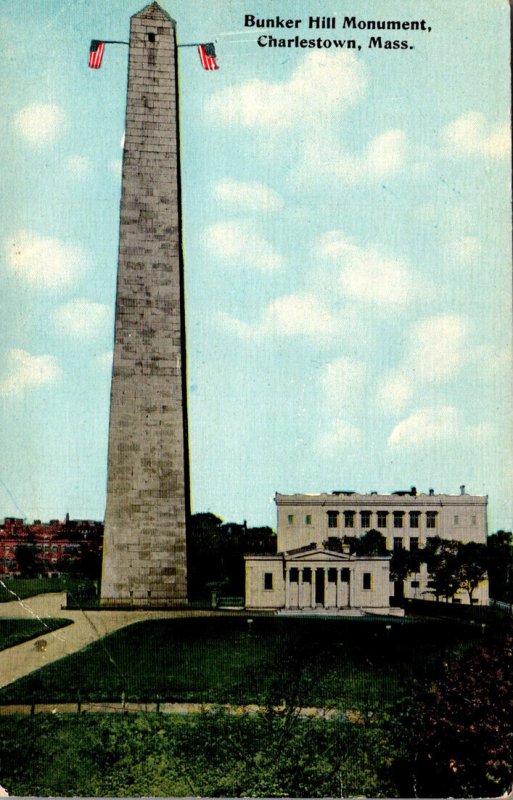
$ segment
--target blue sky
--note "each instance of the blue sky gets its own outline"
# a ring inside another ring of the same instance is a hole
[[[194,47],[179,51],[190,432],[193,511],[213,511],[225,519],[275,525],[274,493],[331,491],[339,489],[391,491],[412,486],[455,494],[463,482],[470,493],[490,495],[490,529],[511,528],[511,303],[508,4],[502,0],[437,2],[372,0],[260,3],[177,0],[161,4],[177,20],[180,43],[216,40],[220,70],[204,73]],[[136,0],[32,0],[21,14],[19,1],[0,0],[3,114],[1,118],[3,191],[0,201],[0,288],[2,307],[0,350],[0,516],[104,518],[108,419],[127,56],[126,47],[108,47],[101,71],[87,70],[90,38],[128,39],[129,17],[145,4]],[[300,37],[356,38],[361,50],[260,48],[256,36],[273,31],[243,29],[245,14],[301,18]],[[341,29],[345,15],[363,19],[427,20],[432,32],[402,32],[414,48],[395,52],[368,48],[369,31]],[[336,15],[336,31],[307,31],[308,15]]]

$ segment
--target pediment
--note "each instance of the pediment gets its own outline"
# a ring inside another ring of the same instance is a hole
[[[332,551],[317,547],[307,550],[302,548],[300,552],[289,551],[283,554],[286,562],[300,562],[304,561],[325,562],[346,562],[354,559],[348,554]]]

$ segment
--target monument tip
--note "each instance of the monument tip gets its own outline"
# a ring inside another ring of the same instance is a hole
[[[155,1],[147,5],[133,16],[137,18],[143,17],[147,17],[158,19],[159,17],[165,19],[169,21],[174,25],[176,24],[169,14],[162,8],[158,2]]]

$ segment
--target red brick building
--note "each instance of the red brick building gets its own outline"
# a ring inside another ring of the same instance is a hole
[[[32,575],[55,576],[62,574],[73,574],[97,577],[100,570],[103,539],[103,523],[87,520],[71,520],[67,514],[65,521],[53,520],[46,522],[36,520],[32,523],[26,523],[22,518],[6,517],[0,527],[0,574],[7,575],[27,576]]]

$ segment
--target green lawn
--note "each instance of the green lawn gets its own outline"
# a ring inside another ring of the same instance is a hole
[[[39,618],[27,619],[0,618],[0,651],[22,643],[26,641],[70,624],[70,620],[51,618],[37,619]]]
[[[0,602],[10,602],[18,598],[24,599],[41,593],[60,592],[67,591],[71,593],[75,593],[92,592],[94,588],[94,583],[91,579],[62,576],[58,578],[2,578],[0,585]]]
[[[279,703],[284,700],[292,704],[334,706],[344,708],[379,709],[411,692],[415,681],[427,682],[431,671],[466,648],[472,648],[483,639],[481,627],[441,621],[408,623],[360,620],[284,619],[255,617],[250,624],[246,618],[222,618],[167,620],[138,623],[108,636],[78,653],[56,662],[0,690],[0,703],[93,700],[192,701],[223,703]]]

